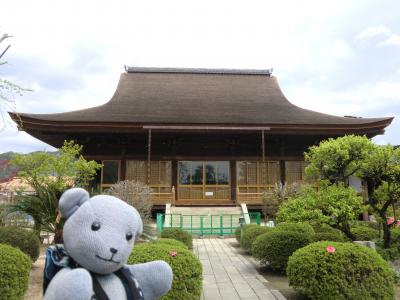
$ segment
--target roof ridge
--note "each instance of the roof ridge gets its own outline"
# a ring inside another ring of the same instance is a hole
[[[125,65],[124,67],[127,73],[172,73],[195,74],[217,74],[240,75],[260,75],[271,76],[274,68],[266,69],[231,69],[219,68],[215,69],[203,68],[173,68],[151,67],[145,67],[129,66]]]

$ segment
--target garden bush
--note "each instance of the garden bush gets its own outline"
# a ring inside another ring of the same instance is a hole
[[[324,224],[318,227],[314,227],[315,233],[314,237],[313,235],[313,240],[316,241],[327,241],[344,242],[348,241],[348,239],[343,233],[343,232],[338,229],[333,228],[328,225]]]
[[[309,245],[296,251],[290,258],[288,263],[287,272],[289,283],[294,289],[306,295],[311,299],[394,299],[394,272],[382,258],[372,249],[352,243],[318,242]]]
[[[328,232],[317,232],[313,237],[313,241],[326,241],[343,242],[347,242],[348,240],[340,230],[334,230],[336,231]]]
[[[280,222],[282,223],[278,223],[276,227],[276,230],[294,232],[301,232],[311,236],[315,233],[313,228],[310,224],[303,222],[305,223],[289,222]]]
[[[376,239],[379,238],[379,231],[375,229],[365,226],[354,226],[351,228],[351,232],[354,236],[355,240],[362,241],[371,241]]]
[[[381,256],[381,257],[387,261],[393,261],[399,258],[400,256],[400,254],[399,249],[397,245],[392,245],[388,248],[384,248],[382,244],[383,243],[379,243],[382,245],[376,244],[376,250]]]
[[[171,290],[164,296],[159,299],[166,300],[184,299],[191,300],[196,300],[200,299],[202,288],[202,267],[198,258],[189,250],[178,248],[172,245],[148,243],[143,243],[135,246],[128,260],[129,264],[143,263],[158,260],[162,260],[168,263],[171,267],[173,271],[173,281]]]
[[[0,244],[0,299],[11,299],[16,300],[24,298],[24,295],[27,290],[28,286],[29,275],[32,263],[29,257],[20,250],[9,245],[4,244]]]
[[[36,261],[39,255],[39,251],[40,243],[39,239],[35,233],[35,232],[21,228],[15,227],[0,227],[0,243],[10,245],[18,248],[26,254],[31,258],[32,262]]]
[[[240,226],[236,228],[235,233],[236,240],[240,243],[241,228]],[[243,227],[243,234],[247,229],[251,228],[256,227],[259,225],[253,224],[244,224]]]
[[[274,229],[257,237],[252,246],[252,252],[253,256],[261,261],[261,263],[268,264],[272,270],[284,271],[287,265],[288,259],[294,251],[307,245],[312,242],[312,234],[301,232],[292,232]]]
[[[179,228],[164,228],[161,234],[161,237],[164,238],[168,238],[175,239],[182,242],[190,249],[192,249],[192,235],[186,231],[183,230]]]
[[[247,228],[243,235],[241,242],[241,244],[240,244],[243,249],[251,251],[251,249],[252,245],[256,238],[262,234],[266,233],[269,229],[270,231],[272,229],[268,227],[259,226],[255,226],[253,227]]]
[[[391,229],[391,238],[392,244],[396,244],[400,246],[400,227],[395,227]]]
[[[379,230],[380,224],[377,222],[366,221],[362,221],[358,220],[360,221],[356,221],[354,225],[357,226],[363,226],[378,230]]]
[[[160,238],[158,239],[153,241],[154,244],[170,245],[173,246],[185,249],[188,249],[187,245],[186,245],[182,242],[178,240],[170,238]]]

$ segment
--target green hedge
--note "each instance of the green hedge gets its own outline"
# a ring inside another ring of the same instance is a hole
[[[272,270],[285,271],[287,265],[288,259],[294,251],[307,245],[312,242],[312,234],[301,232],[292,232],[274,229],[257,237],[252,246],[252,252],[253,256],[261,261],[261,263],[268,264]]]
[[[316,241],[327,241],[344,242],[348,241],[348,239],[341,230],[333,228],[328,225],[324,224],[318,227],[314,227],[315,235],[313,236],[313,240]]]
[[[36,261],[39,255],[40,247],[40,243],[39,239],[36,234],[32,231],[16,227],[0,227],[0,243],[10,245],[18,248],[30,257],[33,262]]]
[[[368,227],[374,229],[379,230],[380,224],[378,222],[364,221],[356,221],[354,225],[357,226],[361,226]]]
[[[242,248],[246,250],[251,251],[252,245],[256,238],[262,234],[266,233],[268,231],[272,229],[268,227],[258,226],[254,226],[246,229],[246,230],[243,234],[242,240],[240,245],[241,245]]]
[[[355,239],[355,240],[362,241],[371,241],[376,239],[379,238],[379,231],[375,229],[365,226],[353,226],[351,229],[351,233],[354,235]]]
[[[179,228],[164,228],[161,234],[161,237],[164,238],[168,238],[175,239],[182,242],[190,249],[192,249],[193,245],[192,244],[192,235],[186,231],[183,230]]]
[[[128,260],[129,264],[143,263],[158,260],[162,260],[168,263],[171,267],[173,271],[173,280],[172,289],[164,296],[160,299],[166,300],[179,299],[196,300],[200,299],[202,288],[202,267],[199,259],[189,250],[183,249],[178,249],[174,246],[164,244],[144,243],[135,246]],[[170,251],[176,251],[178,255],[174,256],[171,255]]]
[[[285,222],[284,222],[280,223],[278,223],[276,227],[276,230],[286,231],[293,232],[302,232],[308,235],[312,235],[315,233],[313,228],[310,224],[306,223]]]
[[[400,246],[400,227],[395,227],[391,229],[391,236],[392,244],[396,244]]]
[[[236,228],[235,233],[236,240],[240,243],[241,228],[240,226]],[[243,234],[247,229],[257,227],[259,226],[255,224],[244,224],[243,227]]]
[[[14,300],[23,299],[24,295],[27,290],[28,286],[29,275],[32,263],[30,258],[20,250],[9,245],[4,244],[0,244],[0,299],[10,299]]]
[[[187,249],[188,249],[187,245],[186,245],[182,242],[178,240],[170,238],[160,238],[158,239],[153,241],[152,243],[157,244],[168,245],[180,248]]]
[[[394,272],[388,265],[375,251],[364,246],[351,243],[317,242],[298,250],[290,257],[287,269],[287,273],[289,280],[289,284],[296,290],[306,295],[311,299],[394,299]],[[335,251],[332,253],[327,251],[328,246],[334,247]]]

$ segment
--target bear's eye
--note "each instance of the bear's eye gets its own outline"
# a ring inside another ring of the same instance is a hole
[[[96,231],[99,230],[101,226],[99,222],[93,222],[91,227],[92,231]]]
[[[132,233],[131,234],[130,232],[126,234],[126,239],[127,241],[131,240],[133,236]]]

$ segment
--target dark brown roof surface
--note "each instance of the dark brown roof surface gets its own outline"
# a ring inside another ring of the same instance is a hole
[[[96,122],[107,123],[112,122],[138,124],[226,124],[273,126],[277,124],[296,125],[357,126],[384,122],[386,127],[393,118],[363,118],[341,117],[320,113],[298,107],[289,102],[283,94],[275,77],[271,76],[269,70],[222,70],[184,69],[127,68],[127,73],[122,74],[115,93],[109,102],[103,105],[87,109],[55,114],[20,114],[22,121],[26,119],[32,121],[37,120],[55,122],[81,123]]]

